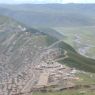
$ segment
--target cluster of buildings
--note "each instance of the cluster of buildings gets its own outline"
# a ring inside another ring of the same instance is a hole
[[[61,64],[55,61],[55,59],[59,57],[60,55],[61,57],[61,52],[57,49],[50,49],[48,50],[40,55],[39,54],[39,59],[38,64],[26,64],[20,72],[21,73],[17,73],[14,75],[12,75],[7,78],[2,82],[0,84],[0,95],[18,95],[28,93],[34,91],[47,91],[54,90],[52,91],[65,89],[67,88],[71,88],[75,86],[75,83],[74,85],[73,81],[75,78],[75,73],[78,72],[74,69],[67,66]],[[38,60],[37,58],[36,62]]]
[[[74,81],[76,78],[75,73],[77,72],[76,69],[68,67],[52,60],[53,61],[49,60],[47,63],[43,61],[40,65],[37,65],[35,69],[39,71],[40,72],[40,76],[38,81],[36,85],[33,87],[34,91],[46,91],[46,90],[48,91],[52,89],[52,91],[64,89],[69,88],[75,87]]]

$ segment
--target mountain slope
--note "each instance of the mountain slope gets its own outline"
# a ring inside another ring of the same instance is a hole
[[[47,34],[46,36],[45,32],[43,33],[44,32],[40,30],[41,31],[31,28],[33,29],[30,29],[18,23],[13,20],[6,17],[1,16],[1,23],[2,21],[4,22],[0,24],[0,55],[1,65],[2,67],[4,63],[6,65],[2,68],[8,68],[4,71],[9,72],[18,72],[22,69],[24,65],[28,63],[29,64],[34,63],[32,62],[36,59],[35,58],[39,57],[39,53],[50,45],[57,41],[58,37],[53,35],[54,36]],[[85,58],[85,57],[78,54],[71,46],[67,44],[62,41],[63,42],[58,41],[61,42],[57,44],[57,48],[61,48],[62,52],[63,52],[62,56],[64,57],[64,50],[66,50],[69,57],[61,62],[70,66],[75,67],[78,69],[79,69],[91,72],[95,72],[95,60],[89,58]],[[56,47],[56,43],[53,47],[54,48]],[[45,30],[43,31],[48,31],[49,30]],[[51,33],[52,35],[52,30]],[[55,34],[56,36],[56,31]]]
[[[86,57],[79,54],[70,46],[67,44],[63,42],[60,42],[58,45],[59,49],[60,47],[63,55],[58,59],[62,58],[60,59],[62,60],[57,60],[63,64],[65,64],[71,67],[74,67],[81,70],[89,72],[93,72],[94,74],[95,70],[95,60],[94,59],[86,58]],[[66,55],[64,55],[64,50],[68,51],[67,52]],[[64,59],[64,56],[66,56],[68,57]]]
[[[22,70],[26,63],[31,64],[35,58],[40,55],[38,55],[40,51],[41,50],[46,47],[47,47],[47,36],[42,33],[38,32],[38,30],[34,29],[26,29],[28,28],[20,24],[12,19],[8,18],[9,17],[0,16],[0,69],[2,74],[4,72],[9,73],[7,72],[11,73],[15,72],[16,73]]]

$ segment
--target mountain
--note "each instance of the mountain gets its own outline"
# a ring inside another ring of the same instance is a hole
[[[79,54],[74,48],[62,40],[67,37],[62,35],[59,32],[54,29],[50,28],[34,28],[28,27],[11,18],[4,16],[0,16],[0,88],[1,94],[2,94],[4,90],[4,95],[5,95],[5,93],[9,93],[9,95],[11,95],[15,93],[18,94],[24,94],[28,93],[31,94],[31,89],[36,86],[36,85],[38,82],[43,80],[44,79],[40,80],[40,79],[44,73],[44,76],[42,77],[46,77],[50,69],[49,69],[48,65],[50,65],[51,70],[52,74],[54,74],[54,69],[56,73],[57,68],[63,70],[64,68],[62,67],[66,66],[67,69],[63,72],[66,73],[66,78],[68,75],[68,71],[69,71],[71,75],[71,69],[76,68],[74,69],[77,73],[73,77],[73,73],[70,80],[71,82],[72,77],[76,78],[78,79],[74,79],[76,85],[78,84],[79,89],[86,86],[87,87],[91,85],[91,86],[89,89],[92,87],[95,82],[95,72],[95,60],[93,59],[88,58]],[[56,88],[62,86],[64,82],[63,81],[61,76],[61,83],[57,82],[59,83],[57,85],[53,85],[57,87]],[[59,72],[61,70],[58,70],[58,76],[60,75]],[[56,66],[57,62],[59,64]],[[16,89],[16,92],[14,92],[15,90],[13,89]],[[52,87],[50,89],[55,87],[50,86]],[[52,66],[54,67],[51,68],[51,65]],[[44,71],[42,70],[44,67]],[[63,79],[64,77],[62,73]],[[65,83],[68,83],[68,79],[67,82]],[[45,67],[46,65],[47,67],[47,68]],[[39,67],[42,66],[41,68]],[[54,78],[55,80],[55,75]],[[61,84],[62,84],[62,85],[58,85]]]
[[[62,54],[64,55],[58,58],[58,62],[63,63],[61,64],[66,64],[68,66],[77,68],[77,69],[89,72],[93,72],[94,74],[95,70],[95,60],[93,59],[87,58],[81,55],[74,50],[71,46],[66,43],[62,42],[61,42],[57,44],[60,49],[61,47],[61,50]],[[63,53],[66,52],[65,54]]]
[[[37,30],[32,28],[30,29],[19,23],[14,20],[4,16],[0,16],[0,67],[4,69],[0,69],[2,73],[4,72],[11,73],[15,72],[16,73],[20,71],[23,66],[28,63],[32,63],[33,60],[35,60],[35,56],[38,56],[39,52],[41,48],[45,48],[47,45],[47,40],[46,40],[48,36],[44,35],[46,34],[41,33]],[[2,71],[3,70],[5,71]]]
[[[52,95],[58,94],[63,95],[63,94],[70,95],[71,93],[75,95],[78,94],[78,95],[83,94],[94,95],[95,93],[95,36],[94,38],[95,32],[95,14],[94,12],[95,8],[95,4],[44,4],[46,5],[40,4],[22,4],[20,5],[0,5],[0,94],[5,95],[9,94],[10,95],[31,94],[31,92],[32,91],[34,91],[32,94],[35,95],[43,94],[47,95],[51,94]],[[39,88],[40,89],[47,92],[45,93],[35,93],[35,91],[34,92],[36,86],[39,92]],[[66,90],[60,92],[59,90],[63,90],[66,85]],[[46,86],[47,82],[47,81],[51,83],[50,85]],[[56,91],[58,90],[59,92]],[[67,91],[66,93],[64,92]]]
[[[50,33],[49,34],[44,32],[40,29],[40,30],[32,28],[28,28],[25,26],[19,23],[14,20],[4,16],[0,16],[0,66],[4,68],[5,72],[16,73],[22,70],[23,66],[25,66],[25,64],[30,64],[34,62],[36,57],[37,58],[39,59],[39,53],[41,53],[41,51],[46,52],[43,50],[47,48],[47,50],[49,49],[48,46],[52,46],[50,45],[55,44],[53,47],[50,48],[56,48],[56,45],[57,45],[57,48],[62,48],[62,55],[64,54],[63,52],[65,49],[68,53],[68,57],[69,56],[66,60],[64,60],[67,65],[75,67],[78,69],[80,69],[91,72],[95,72],[95,60],[87,58],[84,57],[78,54],[71,46],[67,44],[62,41],[60,43],[60,35],[58,37],[58,33],[52,36],[53,33],[54,33],[54,29],[53,32],[51,31],[48,29],[43,30],[46,31],[50,31]],[[59,41],[59,43],[56,44],[56,41]]]
[[[3,14],[11,17],[14,18],[19,21],[31,27],[31,26],[48,27],[55,27],[59,26],[61,27],[82,26],[90,26],[95,25],[95,12],[94,14],[95,9],[95,5],[93,4],[22,4],[18,5],[0,5],[2,9],[3,8],[9,11],[5,12],[5,11],[0,12],[0,14]]]

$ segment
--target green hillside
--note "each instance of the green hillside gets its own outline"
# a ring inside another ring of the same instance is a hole
[[[93,59],[87,58],[79,54],[69,45],[63,42],[61,42],[57,45],[60,49],[61,48],[62,53],[63,57],[62,55],[61,58],[64,57],[64,50],[68,51],[67,52],[67,54],[65,54],[69,57],[68,58],[61,60],[63,59],[59,60],[60,63],[65,64],[71,67],[74,67],[81,70],[89,72],[93,72],[94,74],[95,70],[95,60]]]
[[[43,93],[39,92],[37,93],[33,93],[33,95],[82,95],[81,93],[81,91],[79,90],[65,90],[67,91],[55,92],[51,92]],[[91,92],[87,91],[87,92],[84,93],[86,94],[82,94],[85,95],[95,95],[95,92]]]
[[[67,44],[66,41],[67,37],[68,37],[68,40],[71,35],[67,36],[66,35],[65,36],[66,30],[64,33],[64,27],[63,29],[62,33],[63,31],[63,36],[59,34],[61,33],[52,29],[46,28],[42,29],[39,29],[40,31],[47,34],[47,35],[51,35],[49,39],[46,41],[50,44],[47,45],[51,45],[53,43],[59,41],[57,40],[61,41],[54,46],[55,47],[61,48],[62,54],[63,55],[59,58],[63,58],[64,56],[64,50],[68,51],[67,52],[68,58],[62,60],[62,59],[59,61],[60,63],[68,65],[68,66],[77,68],[77,69],[89,72],[91,72],[95,73],[95,60],[82,55],[78,53],[76,49],[75,49],[73,45],[72,47],[72,43],[71,45],[67,40]],[[73,33],[71,33],[72,35],[73,37]],[[72,39],[69,40],[74,41]],[[68,30],[67,33],[68,35]],[[87,33],[89,33],[88,31]],[[55,35],[55,39],[54,37]]]
[[[94,34],[95,36],[95,32],[94,29],[95,31],[95,26],[84,26],[86,27],[82,26],[81,27],[79,26],[77,27],[54,27],[53,29],[62,35],[63,35],[63,38],[64,42],[68,43],[70,45],[77,51],[82,55],[87,57],[95,59],[95,39]],[[65,39],[64,37],[65,35]]]

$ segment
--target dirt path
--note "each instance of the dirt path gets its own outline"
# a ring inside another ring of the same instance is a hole
[[[67,54],[68,53],[65,49],[64,52],[64,57],[62,57],[54,60],[57,61],[63,60],[69,57]]]

